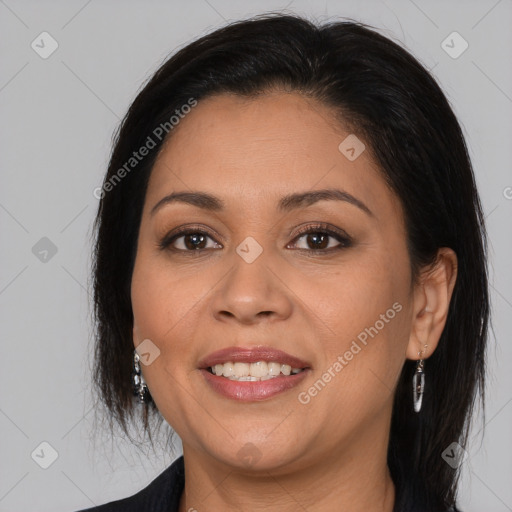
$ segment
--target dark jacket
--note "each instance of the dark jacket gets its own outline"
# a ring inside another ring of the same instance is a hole
[[[129,497],[92,508],[82,510],[77,512],[178,512],[180,499],[184,488],[184,465],[183,456],[181,456],[159,475],[146,487],[137,493]],[[462,512],[455,508],[445,511],[438,512]]]
[[[178,512],[180,499],[184,488],[184,467],[183,456],[181,456],[151,482],[144,489],[129,497],[102,505],[84,510],[78,512]]]

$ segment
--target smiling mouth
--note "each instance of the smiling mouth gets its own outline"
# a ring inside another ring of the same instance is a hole
[[[273,378],[294,375],[303,372],[305,368],[293,368],[289,365],[274,361],[259,361],[251,363],[226,361],[228,362],[216,364],[207,368],[210,373],[219,377],[223,377],[232,380],[242,382],[252,382],[269,380]]]

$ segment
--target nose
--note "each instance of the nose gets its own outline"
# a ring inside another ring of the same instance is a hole
[[[275,260],[271,263],[264,250],[255,260],[250,263],[236,253],[234,254],[232,267],[216,289],[211,301],[212,313],[216,320],[225,322],[230,321],[248,325],[256,323],[283,320],[289,317],[293,306],[291,298],[293,294],[288,287],[280,274],[278,264]]]

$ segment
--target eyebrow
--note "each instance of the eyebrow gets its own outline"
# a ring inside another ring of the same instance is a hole
[[[281,198],[277,205],[278,211],[285,213],[300,208],[309,206],[317,202],[326,200],[346,202],[355,206],[370,216],[375,216],[372,212],[362,201],[345,191],[337,189],[323,189],[321,190],[309,191],[301,193],[295,193],[287,195]],[[196,191],[191,192],[175,192],[168,195],[159,200],[151,210],[150,215],[153,216],[159,209],[165,205],[178,202],[188,204],[205,210],[218,212],[224,210],[225,204],[223,200],[217,197],[207,193]]]

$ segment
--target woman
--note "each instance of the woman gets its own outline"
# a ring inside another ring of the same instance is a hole
[[[150,435],[150,418],[165,420],[181,438],[184,454],[139,494],[89,510],[105,511],[190,511],[273,510],[423,512],[456,511],[457,482],[475,399],[484,386],[484,359],[489,312],[485,228],[473,172],[459,124],[441,90],[429,73],[403,48],[361,23],[341,22],[318,26],[298,16],[267,15],[229,25],[186,46],[164,63],[135,99],[119,130],[103,187],[96,223],[94,282],[97,326],[96,379],[105,405],[125,431],[136,413]]]

